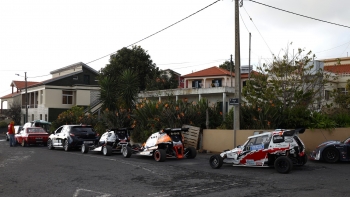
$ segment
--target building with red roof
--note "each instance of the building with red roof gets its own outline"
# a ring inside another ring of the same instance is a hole
[[[234,106],[229,104],[230,99],[235,98],[235,73],[215,66],[209,68],[188,74],[180,77],[183,83],[183,86],[176,89],[149,91],[142,92],[138,95],[140,99],[141,98],[146,98],[152,100],[158,100],[160,101],[164,99],[175,98],[176,100],[181,99],[186,99],[191,102],[197,102],[203,98],[207,99],[209,103],[218,104],[222,109],[223,116]],[[249,71],[244,71],[245,67],[241,67],[241,87],[244,87],[246,82],[249,78]]]
[[[1,97],[1,110],[3,107],[3,102],[7,101],[7,108],[15,103],[19,103],[22,109],[21,112],[23,116],[20,122],[24,125],[25,121],[42,120],[51,122],[57,119],[58,115],[74,106],[79,106],[86,107],[90,106],[99,99],[100,88],[98,82],[95,80],[99,73],[96,70],[81,62],[49,72],[53,77],[45,81],[37,82],[27,81],[27,85],[25,81],[12,81],[10,85],[12,88],[12,92]],[[28,117],[24,116],[28,110]],[[27,97],[28,102],[25,101]]]

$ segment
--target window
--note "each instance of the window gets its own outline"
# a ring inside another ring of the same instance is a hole
[[[48,121],[47,116],[47,114],[45,114],[45,121]]]
[[[342,94],[347,94],[348,92],[346,88],[338,88],[338,92]]]
[[[63,104],[73,104],[73,91],[62,91],[62,100],[63,98],[62,103]]]
[[[32,121],[34,121],[34,114],[32,114]]]
[[[42,114],[40,114],[40,120],[42,120]]]
[[[330,91],[329,90],[325,90],[324,99],[328,101],[330,97]]]
[[[84,84],[90,84],[90,76],[88,75],[84,75]]]
[[[41,90],[40,93],[40,104],[44,103],[43,102],[43,90]]]
[[[192,82],[192,88],[201,88],[202,87],[202,83],[201,80],[195,80],[193,81]]]
[[[220,79],[216,79],[212,80],[212,87],[222,87],[222,80]]]

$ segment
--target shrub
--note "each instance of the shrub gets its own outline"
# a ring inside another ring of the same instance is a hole
[[[4,121],[1,121],[0,124],[0,128],[7,128],[8,127],[8,123]]]

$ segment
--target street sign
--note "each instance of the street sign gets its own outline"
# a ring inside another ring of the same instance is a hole
[[[239,103],[239,99],[237,98],[230,98],[229,100],[229,104],[232,105],[238,105]]]

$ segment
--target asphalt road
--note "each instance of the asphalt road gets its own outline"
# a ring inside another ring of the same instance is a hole
[[[173,159],[168,159],[164,162],[156,162],[153,158],[133,155],[129,158],[125,158],[120,154],[114,154],[110,156],[104,156],[96,152],[90,152],[84,155],[79,151],[66,152],[62,150],[49,150],[45,147],[9,147],[9,143],[4,140],[4,136],[0,134],[0,196],[9,197],[47,197],[75,197],[150,196],[235,196],[239,197],[270,196],[349,196],[350,162],[331,164],[309,161],[304,167],[295,167],[290,174],[279,174],[272,168],[258,168],[236,167],[225,165],[220,169],[211,169],[208,160],[211,154],[198,154],[196,158],[179,160]]]

